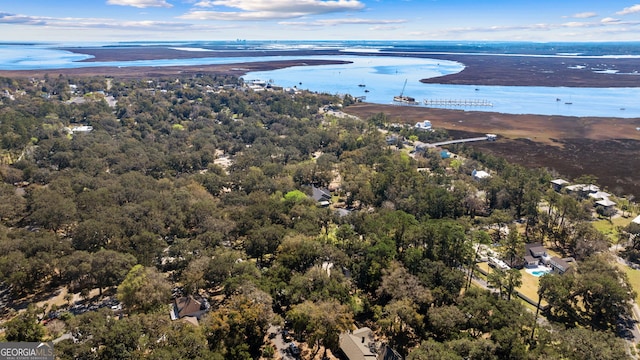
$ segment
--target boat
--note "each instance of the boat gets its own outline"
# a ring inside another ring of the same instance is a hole
[[[367,93],[370,91],[367,89],[363,91],[366,93]]]
[[[565,102],[566,105],[570,105],[573,103],[571,102]]]
[[[417,105],[418,103],[415,99],[415,98],[404,95],[403,96],[404,92],[407,82],[406,78],[405,80],[402,91],[401,91],[400,95],[396,96],[393,97],[393,101],[397,103],[404,104],[413,105]]]
[[[357,86],[362,87],[366,87],[366,85],[364,84],[360,84]]]

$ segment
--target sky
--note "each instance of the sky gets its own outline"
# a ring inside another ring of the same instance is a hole
[[[533,1],[511,0],[229,0],[0,0],[0,42],[42,41],[69,42],[228,40],[445,40],[510,41],[640,41],[640,1],[596,0],[539,0]]]

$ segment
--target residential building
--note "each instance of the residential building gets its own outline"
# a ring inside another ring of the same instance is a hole
[[[570,262],[572,262],[575,260],[572,258],[568,258],[562,259],[554,256],[550,259],[550,263],[549,264],[552,268],[555,273],[561,274],[565,273],[571,266]]]
[[[472,176],[475,180],[479,180],[486,179],[491,177],[491,175],[485,171],[481,170],[479,171],[475,169],[474,169],[471,174]]]
[[[199,320],[201,316],[209,310],[210,306],[206,299],[202,299],[198,300],[191,296],[181,297],[175,299],[171,309],[170,315],[172,320],[181,319],[187,317],[193,317]]]
[[[555,180],[551,180],[551,184],[554,191],[559,192],[560,192],[565,185],[569,184],[569,182],[563,179],[553,179]]]
[[[432,130],[432,125],[430,121],[428,120],[424,120],[424,121],[416,123],[414,127],[418,130],[428,131],[426,130]]]
[[[319,206],[321,206],[325,207],[330,205],[331,203],[331,194],[329,190],[325,188],[320,188],[313,186],[312,187],[312,198],[316,201]]]
[[[525,263],[525,267],[536,267],[540,262],[540,260],[539,259],[529,255],[525,255],[524,258]]]
[[[393,349],[384,343],[380,346],[375,342],[372,330],[366,327],[363,327],[352,332],[348,332],[340,334],[339,339],[339,348],[348,360],[402,360],[402,357]]]
[[[349,333],[342,333],[339,337],[339,345],[341,350],[349,360],[376,360],[377,356],[372,329],[364,327]]]

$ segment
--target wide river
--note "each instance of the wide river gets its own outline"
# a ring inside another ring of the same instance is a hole
[[[272,71],[252,72],[245,75],[245,80],[259,79],[272,82],[278,85],[334,94],[350,94],[356,97],[365,97],[365,101],[374,103],[391,104],[394,96],[402,94],[416,99],[424,107],[424,100],[456,104],[474,102],[492,106],[432,105],[438,107],[517,114],[527,114],[640,118],[640,88],[576,88],[554,87],[480,86],[426,84],[420,83],[419,79],[430,78],[463,71],[464,64],[443,60],[403,57],[345,55],[341,56],[288,56],[174,59],[107,62],[79,62],[91,56],[31,45],[0,45],[0,70],[18,70],[72,68],[98,66],[128,67],[133,66],[179,66],[287,60],[314,59],[342,60],[351,61],[351,64],[294,67]]]

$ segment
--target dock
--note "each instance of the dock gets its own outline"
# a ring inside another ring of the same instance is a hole
[[[458,107],[492,107],[494,104],[487,100],[477,99],[425,99],[424,104],[428,106]]]
[[[416,142],[416,150],[419,148],[433,148],[448,145],[480,141],[496,141],[498,135],[492,134],[486,134],[485,136],[479,137],[461,139],[430,143]]]

